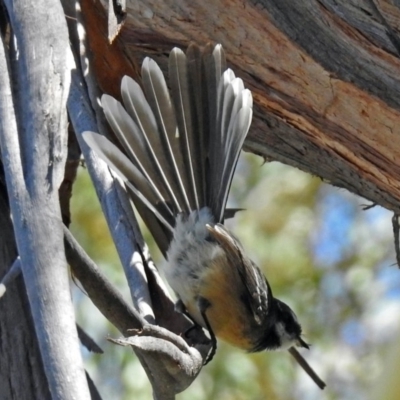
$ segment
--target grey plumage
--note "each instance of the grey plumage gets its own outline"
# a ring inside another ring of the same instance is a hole
[[[172,50],[169,59],[169,91],[162,71],[154,61],[148,58],[144,60],[142,68],[143,89],[129,77],[124,77],[120,85],[124,105],[107,95],[103,95],[102,104],[107,119],[123,148],[126,156],[106,139],[94,133],[85,132],[84,137],[87,142],[124,180],[132,197],[163,253],[166,254],[172,235],[176,216],[181,213],[188,214],[194,210],[209,207],[216,223],[223,222],[231,182],[242,145],[249,128],[252,116],[252,99],[250,91],[244,88],[243,81],[235,76],[232,70],[226,68],[224,52],[220,44],[215,47],[207,46],[202,53],[197,46],[191,45],[186,55],[178,48]],[[158,239],[160,228],[164,234]]]

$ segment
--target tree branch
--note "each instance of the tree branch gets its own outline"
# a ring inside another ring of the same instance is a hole
[[[139,250],[138,242],[144,244],[126,194],[118,182],[114,180],[106,164],[97,159],[83,140],[81,134],[87,130],[97,131],[97,121],[87,94],[87,86],[79,69],[72,72],[72,82],[70,94],[68,100],[68,111],[90,174],[116,247],[126,274],[132,297],[135,306],[144,317],[150,322],[154,322],[154,318],[151,301],[147,285],[147,280]]]
[[[21,260],[22,270],[43,362],[51,393],[54,398],[73,399],[90,399],[82,362],[70,295],[66,260],[64,254],[62,224],[58,198],[58,187],[63,176],[66,148],[66,114],[65,110],[66,94],[65,88],[69,86],[66,53],[68,40],[63,11],[58,2],[40,2],[15,1],[11,2],[7,0],[6,4],[15,40],[18,47],[17,70],[13,72],[13,87],[17,91],[12,92],[4,43],[0,47],[0,141],[3,161],[18,250]]]
[[[145,325],[146,321],[135,309],[128,305],[119,293],[97,267],[95,263],[90,258],[76,241],[68,229],[64,227],[65,243],[66,256],[74,275],[81,283],[88,296],[108,320],[125,336],[128,330],[133,329],[140,329]]]

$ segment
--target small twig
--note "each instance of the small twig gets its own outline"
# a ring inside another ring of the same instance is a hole
[[[399,232],[400,228],[399,223],[399,215],[395,213],[392,218],[392,224],[394,237],[394,241],[396,257],[397,264],[400,269],[400,249]]]
[[[294,347],[290,347],[288,350],[289,352],[303,369],[310,377],[316,384],[322,391],[326,386],[325,382],[323,382],[307,362],[301,355]]]
[[[85,371],[88,384],[91,397],[91,400],[102,400],[102,398],[99,393],[95,385],[88,372],[86,371]]]
[[[0,298],[3,296],[6,291],[7,287],[21,272],[21,264],[19,256],[18,256],[14,262],[11,267],[3,278],[0,283]]]
[[[78,336],[81,342],[86,348],[88,350],[91,352],[99,354],[103,354],[104,353],[100,346],[95,342],[93,338],[89,336],[89,334],[82,329],[77,323],[76,325],[78,333]]]
[[[362,205],[362,209],[365,211],[373,208],[377,206],[377,203],[374,202],[369,205]]]

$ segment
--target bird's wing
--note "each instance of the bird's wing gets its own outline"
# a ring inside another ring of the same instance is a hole
[[[247,301],[247,306],[254,316],[256,322],[261,325],[269,306],[272,295],[270,288],[264,276],[256,265],[246,256],[238,239],[233,236],[221,223],[214,226],[207,225],[207,228],[213,238],[218,242],[225,252],[232,268],[237,268],[238,275],[242,282],[246,292],[242,298],[243,301]]]

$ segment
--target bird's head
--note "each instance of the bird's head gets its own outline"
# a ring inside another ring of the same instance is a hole
[[[309,345],[301,338],[302,330],[296,316],[289,306],[283,302],[273,297],[273,305],[270,309],[268,314],[266,314],[263,328],[257,329],[257,339],[253,343],[253,347],[251,351],[256,352],[264,350],[285,350],[295,346],[309,348]]]
[[[303,347],[309,349],[309,345],[301,338],[302,330],[300,325],[295,314],[288,305],[281,301],[275,298],[275,323],[272,329],[276,330],[275,331],[275,337],[278,344],[277,348],[283,349],[287,349],[293,346]]]

